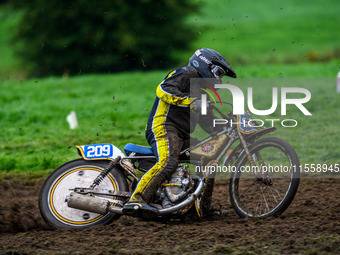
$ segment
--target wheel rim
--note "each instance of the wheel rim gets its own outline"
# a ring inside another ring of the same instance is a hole
[[[107,215],[102,215],[68,207],[65,198],[71,193],[70,189],[74,189],[76,187],[83,187],[87,188],[91,185],[93,181],[103,169],[97,167],[91,166],[84,166],[71,169],[55,180],[55,181],[51,186],[48,197],[48,202],[49,208],[54,217],[59,221],[67,225],[78,226],[83,226],[88,225],[100,220],[104,220]],[[117,181],[109,174],[100,184],[98,187],[100,189],[117,190]]]
[[[244,216],[251,217],[258,217],[263,218],[275,213],[275,212],[285,200],[289,192],[294,176],[294,168],[292,168],[293,163],[288,153],[283,146],[279,145],[268,144],[256,149],[256,153],[251,152],[256,165],[259,166],[262,158],[262,162],[264,166],[267,166],[267,170],[264,174],[263,168],[256,174],[253,172],[248,173],[242,172],[238,167],[238,172],[235,174],[232,189],[236,206]],[[240,163],[240,166],[251,167],[246,158]],[[272,165],[273,172],[267,173]],[[275,172],[276,169],[279,172]]]

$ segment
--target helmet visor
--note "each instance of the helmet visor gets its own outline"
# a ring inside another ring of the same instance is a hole
[[[226,75],[226,73],[224,69],[222,67],[215,65],[215,67],[210,71],[213,73],[214,77],[220,79],[225,75]]]

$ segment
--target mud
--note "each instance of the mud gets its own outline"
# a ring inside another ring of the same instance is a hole
[[[215,187],[213,200],[216,205],[221,205],[229,210],[229,215],[224,217],[215,217],[200,221],[191,221],[187,222],[173,221],[169,223],[157,222],[146,222],[131,218],[123,217],[109,225],[82,230],[73,230],[51,229],[41,218],[38,207],[38,193],[43,180],[39,179],[24,181],[19,178],[11,178],[0,182],[0,254],[147,254],[247,254],[340,254],[340,179],[302,179],[299,190],[293,203],[283,215],[263,220],[255,219],[242,219],[238,217],[231,207],[228,196],[228,187],[227,182],[217,182]]]

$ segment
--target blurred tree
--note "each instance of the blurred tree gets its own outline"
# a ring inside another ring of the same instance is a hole
[[[194,36],[192,28],[185,24],[184,20],[187,15],[197,10],[197,5],[187,0],[134,0],[130,1],[116,0],[89,1],[85,0],[36,0],[32,1],[18,0],[11,0],[11,4],[15,10],[23,11],[23,15],[13,40],[16,53],[22,60],[30,76],[59,75],[66,72],[72,74],[94,72],[114,72],[135,69],[152,69],[164,67],[174,63],[171,51],[178,49],[187,49]]]

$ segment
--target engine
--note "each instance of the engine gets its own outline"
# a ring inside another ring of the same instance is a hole
[[[180,164],[176,170],[172,175],[168,181],[168,183],[164,185],[165,195],[163,201],[163,207],[165,208],[185,197],[192,188],[193,186],[193,182],[191,178],[189,170],[187,165],[184,165]]]

